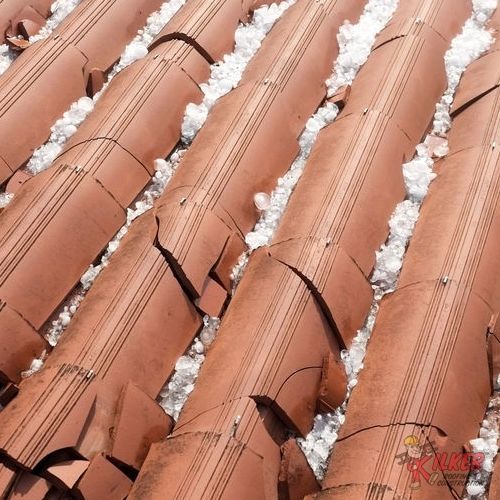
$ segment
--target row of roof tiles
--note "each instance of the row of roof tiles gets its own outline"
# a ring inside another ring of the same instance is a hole
[[[178,39],[181,32],[188,39],[192,39],[216,60],[231,51],[234,30],[243,13],[241,2],[212,2],[208,11],[204,2],[194,1],[189,3],[158,36],[149,55],[118,76],[96,106],[95,110],[71,139],[51,167],[25,184],[19,191],[13,203],[4,211],[0,225],[1,256],[0,291],[3,303],[0,320],[2,341],[6,353],[0,360],[0,371],[6,379],[16,382],[22,368],[44,345],[44,341],[38,333],[77,283],[80,277],[126,220],[126,209],[145,187],[154,174],[153,163],[155,158],[165,157],[180,139],[180,126],[186,105],[200,100],[202,95],[198,85],[208,78],[210,63],[194,45]],[[18,355],[8,356],[14,349]],[[228,25],[234,29],[223,30]]]
[[[324,410],[338,406],[345,398],[345,374],[338,367],[340,346],[348,346],[368,311],[373,297],[368,277],[373,267],[375,251],[387,235],[387,221],[395,204],[405,196],[400,161],[409,158],[425,133],[434,113],[434,106],[447,85],[442,56],[470,12],[468,3],[455,4],[451,15],[451,2],[405,2],[376,44],[374,52],[357,77],[346,105],[337,121],[321,132],[304,174],[293,196],[270,248],[254,255],[235,296],[225,314],[216,343],[202,369],[195,389],[169,439],[154,445],[133,489],[131,498],[155,497],[161,491],[172,491],[172,498],[202,497],[203,490],[214,496],[248,496],[248,490],[240,478],[241,470],[255,482],[262,484],[262,497],[271,497],[276,483],[259,479],[277,476],[281,462],[277,444],[289,428],[303,436],[310,429],[318,398],[318,386],[323,392],[319,401]],[[281,436],[270,433],[273,439],[264,439],[262,407],[270,406],[282,423]],[[349,483],[356,483],[359,468],[355,452],[350,452],[353,462],[346,470],[352,474]],[[238,429],[234,434],[228,432],[236,415],[242,417]],[[369,394],[379,393],[370,388],[362,401],[369,412],[371,405]],[[264,458],[249,462],[248,454]],[[378,357],[390,371],[385,355]],[[418,16],[420,24],[407,21]],[[335,470],[345,471],[339,461]],[[375,204],[374,193],[381,193]]]
[[[500,138],[499,44],[498,39],[488,53],[470,66],[463,78],[453,106],[453,125],[449,137],[450,153],[436,164],[437,178],[432,184],[406,256],[397,291],[383,300],[359,384],[349,403],[345,425],[333,453],[328,474],[323,485],[329,491],[341,489],[345,498],[376,496],[376,485],[386,484],[392,491],[402,495],[409,490],[410,474],[393,459],[404,449],[403,442],[407,435],[416,435],[421,442],[432,442],[435,452],[459,453],[468,448],[467,441],[477,435],[499,369],[498,318],[500,291],[497,274],[500,264],[497,248],[500,228],[499,197],[500,165],[497,145]],[[421,498],[453,498],[462,494],[466,474],[452,486],[447,485],[441,470],[437,488],[422,481]],[[499,29],[500,14],[497,10],[492,21],[492,28]],[[353,466],[361,461],[363,468],[354,471]]]

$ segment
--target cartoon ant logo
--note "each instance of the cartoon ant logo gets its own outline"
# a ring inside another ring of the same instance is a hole
[[[431,485],[435,483],[438,478],[438,472],[428,473],[424,466],[425,463],[429,461],[432,455],[432,449],[426,446],[420,444],[420,441],[418,437],[414,435],[409,435],[404,440],[404,444],[406,448],[406,454],[410,459],[407,464],[407,468],[411,473],[411,480],[410,489],[419,489],[421,486],[421,476]]]
[[[446,481],[450,482],[455,480],[459,482],[463,480],[471,470],[476,470],[480,468],[484,460],[484,453],[444,452],[435,452],[435,444],[430,441],[422,445],[420,439],[415,435],[409,435],[404,440],[405,452],[399,454],[394,458],[399,459],[398,465],[405,465],[411,474],[410,489],[419,489],[423,478],[430,485],[434,485],[442,473]]]

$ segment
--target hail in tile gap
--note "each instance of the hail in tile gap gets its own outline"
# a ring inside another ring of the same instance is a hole
[[[113,66],[101,91],[97,93],[91,98],[85,96],[74,102],[63,115],[51,128],[51,134],[47,142],[35,150],[26,167],[31,174],[35,175],[48,168],[61,152],[68,139],[74,135],[81,124],[93,110],[105,90],[117,74],[134,62],[143,58],[148,54],[148,46],[184,4],[187,0],[171,0],[162,4],[159,10],[149,16],[144,27],[140,30],[136,36],[125,48],[118,62]]]
[[[40,29],[38,33],[29,37],[29,43],[31,44],[48,38],[56,27],[71,13],[82,0],[57,0],[51,4],[51,15],[47,20],[46,24]],[[0,75],[4,73],[18,56],[19,52],[13,50],[6,44],[2,44],[0,47]]]
[[[13,198],[13,194],[11,193],[4,192],[0,192],[0,209],[4,208],[10,203]]]
[[[484,453],[484,459],[480,468],[471,472],[469,476],[464,497],[465,500],[486,500],[490,481],[494,466],[494,460],[497,454],[499,448],[500,420],[500,373],[495,381],[494,393],[490,399],[486,413],[479,432],[479,437],[470,441],[471,448],[474,453]]]
[[[47,356],[47,352],[45,349],[41,354],[39,358],[37,358],[33,359],[31,363],[29,368],[21,373],[21,377],[24,378],[28,378],[39,371],[40,371],[43,366],[44,363]]]
[[[139,30],[136,36],[125,48],[118,62],[113,66],[101,91],[97,93],[91,98],[85,96],[72,103],[67,111],[55,123],[51,128],[51,134],[47,142],[35,150],[26,167],[31,174],[35,175],[47,169],[61,152],[69,139],[77,132],[78,128],[91,112],[107,87],[117,74],[134,62],[143,58],[148,54],[148,46],[186,2],[186,0],[169,0],[161,5],[160,9],[149,16],[145,26]],[[13,200],[13,193],[0,193],[0,209],[6,206]]]
[[[190,144],[206,120],[210,110],[218,99],[237,86],[248,63],[259,49],[263,40],[274,24],[290,6],[294,4],[296,0],[290,0],[262,7],[255,11],[252,22],[248,25],[240,25],[235,34],[235,49],[232,54],[224,56],[223,61],[211,66],[211,75],[209,81],[201,86],[204,96],[202,103],[197,105],[191,103],[187,106],[182,126],[182,140],[186,146]],[[220,318],[204,316],[204,327],[199,337],[195,338],[187,354],[183,356],[177,361],[174,372],[161,391],[158,398],[160,406],[176,421],[189,395],[192,391],[199,372],[204,361],[206,351],[215,338],[220,324]],[[261,196],[256,202],[263,201]]]
[[[205,355],[207,350],[212,343],[217,333],[220,323],[220,318],[205,316],[203,320],[204,324],[203,328],[199,336],[195,338],[187,353],[179,358],[175,366],[175,371],[169,380],[162,389],[158,397],[158,401],[161,407],[176,421],[189,395],[193,390],[200,369],[205,359]]]
[[[376,263],[371,279],[374,295],[374,300],[364,325],[358,332],[349,349],[341,353],[349,382],[346,400],[334,412],[316,416],[312,430],[306,438],[298,441],[317,478],[322,479],[326,470],[329,456],[345,418],[347,403],[352,390],[357,383],[357,377],[362,368],[368,342],[374,327],[381,298],[395,289],[402,265],[404,255],[418,218],[420,207],[426,194],[430,183],[435,177],[433,170],[434,158],[444,157],[448,151],[446,137],[451,125],[450,111],[456,89],[463,73],[468,66],[489,48],[494,38],[486,28],[486,24],[497,6],[497,0],[473,0],[473,14],[465,23],[460,34],[455,37],[444,57],[448,86],[436,107],[432,130],[423,142],[417,146],[415,158],[402,166],[407,196],[405,200],[397,205],[389,221],[390,233],[387,241],[376,254]]]
[[[309,156],[320,130],[332,123],[337,117],[339,110],[335,104],[327,103],[316,111],[308,120],[299,140],[300,151],[287,173],[279,179],[276,187],[271,194],[270,206],[261,211],[261,217],[252,231],[247,234],[245,239],[248,250],[241,255],[231,274],[234,290],[239,282],[247,264],[249,255],[256,249],[269,244],[278,226],[293,191],[302,174]],[[347,22],[341,27],[337,36],[339,47],[339,53],[334,65],[331,77],[326,81],[327,93],[329,97],[342,87],[352,83],[361,66],[365,63],[370,53],[376,36],[386,25],[391,18],[398,4],[398,0],[369,0],[366,5],[358,23],[354,24]]]
[[[80,286],[67,301],[57,318],[51,323],[46,336],[50,345],[55,346],[64,330],[68,327],[81,302],[99,274],[109,263],[111,257],[117,249],[133,220],[152,208],[154,200],[160,196],[174,173],[183,155],[196,134],[203,125],[207,117],[193,121],[193,110],[198,108],[189,103],[186,108],[182,127],[183,133],[183,145],[176,148],[168,158],[155,160],[155,175],[150,184],[133,207],[127,210],[127,221],[108,245],[98,264],[90,266],[80,280]],[[212,65],[210,78],[203,88],[206,97],[203,102],[208,112],[215,102],[238,84],[245,68],[260,47],[263,40],[274,24],[295,1],[290,0],[281,3],[262,6],[254,12],[251,22],[247,24],[240,24],[235,33],[235,46],[232,53],[224,56],[223,60]],[[148,37],[141,33],[141,40],[148,44],[156,32],[162,30],[157,24],[153,31],[149,30]],[[161,22],[165,22],[164,16]]]

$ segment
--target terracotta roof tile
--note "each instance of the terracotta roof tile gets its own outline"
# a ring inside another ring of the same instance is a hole
[[[129,478],[102,455],[96,455],[91,461],[86,473],[74,488],[72,492],[77,498],[85,499],[94,498],[125,498],[129,492],[132,482]]]
[[[51,482],[62,490],[69,490],[76,484],[88,468],[89,462],[85,460],[66,460],[47,467],[46,471],[44,471],[44,475],[49,478]]]
[[[292,500],[296,500],[303,499],[306,495],[319,490],[320,487],[315,477],[295,439],[289,439],[281,448],[282,459],[281,463],[281,467],[278,479],[278,494],[280,498],[286,498]]]
[[[172,420],[155,401],[137,387],[128,382],[123,390],[116,414],[116,418],[113,426],[112,444],[109,459],[113,462],[134,469],[139,470],[152,443],[162,440],[169,434],[173,424]]]
[[[19,381],[21,372],[26,368],[31,359],[38,356],[41,351],[47,346],[46,342],[26,320],[6,303],[0,300],[0,320],[2,327],[0,354],[0,382],[5,384],[11,381]]]
[[[489,325],[500,304],[500,290],[495,272],[500,264],[496,250],[498,239],[498,213],[499,152],[490,145],[498,139],[500,90],[496,88],[477,101],[470,104],[455,116],[449,139],[450,154],[436,165],[438,176],[431,186],[407,254],[397,290],[383,301],[358,386],[349,403],[345,426],[334,451],[324,488],[342,489],[345,498],[357,498],[375,484],[386,484],[401,495],[408,491],[409,474],[393,458],[404,449],[403,440],[409,434],[434,443],[434,452],[460,453],[466,442],[477,434],[490,394],[492,383],[484,340]],[[470,86],[478,96],[489,90],[490,80],[484,77],[482,88],[477,80],[478,72],[486,70],[482,62],[497,56],[499,52],[492,52],[472,65],[465,75],[457,94],[458,103],[474,98]],[[441,488],[436,486],[421,493],[443,498],[450,493],[441,481]],[[461,495],[466,474],[453,484],[455,491]],[[365,466],[354,474],[353,465],[361,460]],[[379,454],[369,450],[382,450]]]
[[[34,500],[44,498],[51,489],[51,485],[47,480],[35,475],[31,474],[28,472],[22,472],[17,478],[10,492],[9,499],[13,499]]]
[[[86,94],[87,74],[95,67],[106,71],[117,60],[124,46],[144,23],[147,15],[161,5],[161,0],[141,0],[135,3],[132,10],[127,0],[111,0],[103,1],[91,0],[82,3],[55,31],[53,36],[34,45],[20,55],[12,68],[0,77],[0,134],[6,147],[2,151],[2,158],[9,168],[0,170],[0,182],[4,181],[28,160],[33,150],[49,137],[51,126],[75,100]],[[19,127],[13,124],[22,124],[23,132],[19,133]]]
[[[48,360],[43,371],[25,382],[14,409],[10,405],[0,414],[4,424],[0,430],[0,449],[5,450],[11,459],[33,469],[48,454],[63,448],[72,448],[90,459],[96,451],[109,451],[112,445],[108,431],[120,414],[120,392],[129,381],[134,383],[150,398],[156,398],[179,356],[185,351],[201,325],[201,319],[183,292],[161,254],[151,243],[154,232],[148,231],[148,223],[155,227],[154,217],[143,219],[131,229],[128,241],[123,244],[114,257],[116,265],[105,270],[100,277],[104,287],[92,289],[71,325],[71,329]],[[39,415],[44,423],[39,425],[30,424],[31,415]],[[132,407],[127,418],[134,418]],[[92,418],[87,420],[93,405]],[[20,436],[18,430],[26,425]]]
[[[3,465],[0,465],[0,498],[6,497],[10,490],[15,479],[16,479],[16,475],[15,471]]]

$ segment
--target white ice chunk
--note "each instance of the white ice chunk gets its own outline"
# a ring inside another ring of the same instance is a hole
[[[256,208],[261,211],[269,208],[271,200],[269,195],[266,193],[259,192],[254,195],[254,203]]]
[[[160,393],[159,399],[159,403],[165,411],[176,421],[189,395],[193,390],[200,369],[205,358],[204,353],[206,349],[213,341],[219,327],[220,322],[219,318],[206,316],[204,318],[204,327],[200,335],[201,342],[198,338],[195,338],[187,354],[179,358],[176,364],[174,373]]]

